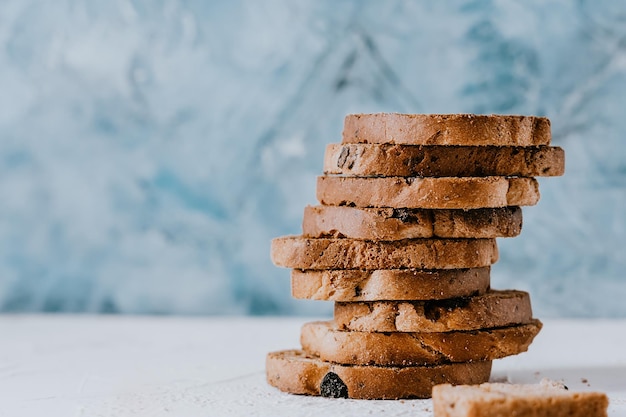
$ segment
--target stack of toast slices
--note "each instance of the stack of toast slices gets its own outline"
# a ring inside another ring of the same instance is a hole
[[[516,237],[522,230],[522,207],[536,204],[540,198],[536,176],[558,176],[564,173],[564,150],[551,145],[550,120],[535,116],[382,114],[347,115],[341,144],[328,144],[324,161],[324,174],[317,179],[317,198],[321,205],[305,208],[302,235],[280,237],[272,240],[271,257],[276,266],[292,268],[292,293],[295,298],[335,301],[334,321],[305,323],[301,332],[301,349],[268,353],[266,364],[267,380],[272,385],[289,393],[367,399],[430,398],[433,386],[440,384],[479,384],[489,380],[492,360],[525,352],[543,324],[533,317],[528,292],[490,289],[490,266],[498,260],[497,237]]]

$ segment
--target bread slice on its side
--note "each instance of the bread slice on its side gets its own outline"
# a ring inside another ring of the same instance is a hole
[[[401,269],[365,270],[293,270],[291,274],[292,296],[299,299],[328,300],[349,302],[360,301],[393,300],[435,300],[484,294],[490,287],[490,267],[478,268],[439,270]]]
[[[483,295],[440,300],[414,301],[336,302],[334,310],[334,319],[338,329],[367,332],[444,332],[456,330],[470,330],[500,327],[529,322],[532,317],[530,297],[527,292],[512,290],[491,290]]]
[[[529,323],[493,329],[484,329],[472,331],[459,331],[440,333],[425,333],[391,332],[387,333],[373,332],[342,331],[337,329],[332,321],[312,322],[303,325],[301,333],[301,345],[305,352],[330,362],[353,365],[400,366],[427,365],[492,360],[525,352],[542,327],[540,320],[533,320]]]
[[[516,206],[498,208],[442,210],[395,208],[360,208],[345,206],[306,206],[302,226],[304,237],[343,237],[368,240],[393,240],[436,237],[445,238],[482,238],[515,237],[522,231],[522,209]]]
[[[324,205],[368,207],[416,208],[439,209],[469,209],[514,206],[534,206],[540,198],[538,182],[534,178],[510,177],[481,177],[369,177],[318,176],[316,193],[318,201]]]
[[[550,120],[544,117],[511,115],[438,114],[414,114],[379,113],[375,114],[350,114],[344,118],[343,143],[383,143],[437,145],[465,145],[524,146],[549,145],[551,140],[551,131]]]
[[[486,176],[514,176],[527,177],[563,175],[565,164],[564,150],[559,147],[542,146],[524,147],[498,146],[445,146],[374,144],[329,144],[326,148],[324,163],[324,173],[359,176],[477,177]]]
[[[511,416],[520,417],[607,417],[608,399],[604,393],[594,392],[572,392],[543,380],[540,384],[519,385],[500,383],[487,383],[476,386],[455,386],[448,384],[435,386],[432,393],[434,413],[434,417],[507,417]]]
[[[306,238],[299,236],[284,236],[272,240],[271,249],[271,258],[275,265],[289,268],[321,270],[328,269],[361,269],[365,270],[414,268],[419,269],[453,269],[483,267],[489,266],[498,260],[498,252],[495,239],[411,239],[396,241],[370,241],[351,239]]]
[[[300,350],[287,350],[268,353],[266,359],[266,376],[269,384],[285,392],[296,394],[359,399],[385,399],[430,398],[433,386],[440,384],[478,384],[488,381],[491,370],[491,361],[449,364],[433,366],[382,367],[374,366],[344,366],[323,361]]]

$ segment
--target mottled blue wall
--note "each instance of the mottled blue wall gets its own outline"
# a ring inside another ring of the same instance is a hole
[[[303,206],[315,203],[315,176],[321,173],[324,145],[339,141],[345,113],[385,111],[436,113],[470,112],[548,115],[552,120],[554,143],[565,148],[567,157],[566,177],[541,179],[542,198],[537,207],[526,208],[522,236],[500,241],[501,261],[493,267],[493,286],[530,289],[537,316],[626,316],[626,2],[610,1],[252,1],[4,1],[0,3],[0,307],[6,311],[74,311],[140,313],[328,313],[332,303],[291,300],[287,270],[273,267],[269,259],[269,240],[278,235],[299,233]]]

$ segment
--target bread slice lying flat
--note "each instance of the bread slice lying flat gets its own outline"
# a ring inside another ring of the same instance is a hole
[[[484,294],[468,297],[440,300],[412,301],[341,302],[335,303],[334,320],[339,329],[345,330],[369,332],[444,332],[458,330],[473,330],[508,326],[521,323],[528,323],[532,317],[530,297],[527,292],[512,290],[492,290]]]
[[[422,208],[431,209],[469,209],[514,206],[531,206],[536,204],[540,197],[538,182],[533,178],[514,177],[510,178],[494,176],[482,177],[370,177],[319,176],[317,182],[317,200],[324,205],[367,207]]]
[[[482,238],[515,237],[522,231],[522,210],[517,206],[465,210],[461,209],[444,210],[393,208],[361,208],[345,206],[319,206],[306,206],[302,225],[304,237],[343,237],[368,240],[394,240],[437,237],[444,238]]]
[[[540,320],[533,320],[529,323],[493,329],[485,329],[470,331],[458,331],[439,333],[377,332],[338,331],[332,322],[326,321],[304,323],[302,328],[300,341],[304,351],[325,361],[349,365],[410,366],[433,365],[447,363],[460,363],[492,360],[525,352],[542,327]]]
[[[375,143],[441,145],[466,145],[525,146],[548,145],[551,140],[551,128],[549,118],[533,116],[454,114],[415,114],[378,113],[374,114],[350,114],[345,117],[343,135],[343,143]]]
[[[573,392],[545,380],[539,384],[519,385],[500,383],[487,383],[476,386],[453,386],[448,384],[435,386],[432,393],[434,413],[434,417],[603,417],[607,416],[608,399],[605,394],[596,392]]]
[[[275,265],[289,268],[321,270],[328,269],[361,269],[365,270],[406,268],[427,269],[451,269],[485,267],[495,263],[499,257],[495,239],[411,239],[396,241],[370,241],[342,238],[337,239],[315,238],[306,238],[299,236],[284,236],[271,240],[271,258]]]
[[[447,364],[431,366],[414,366],[394,367],[372,366],[347,366],[323,361],[300,350],[286,350],[269,353],[266,358],[266,375],[268,383],[282,391],[291,393],[339,398],[374,399],[431,398],[432,386],[440,384],[478,384],[489,380],[491,368],[491,361]]]
[[[361,176],[477,177],[486,176],[515,176],[526,177],[563,175],[565,163],[564,151],[561,147],[539,146],[528,147],[494,146],[447,146],[372,144],[329,144],[326,149],[324,164],[324,173]]]
[[[391,300],[437,300],[471,296],[484,294],[490,288],[490,267],[480,268],[437,270],[402,269],[356,270],[305,270],[293,269],[291,276],[292,296],[301,299],[328,300],[349,302],[362,301]]]

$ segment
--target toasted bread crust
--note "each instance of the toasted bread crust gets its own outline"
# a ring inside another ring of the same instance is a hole
[[[326,150],[324,161],[324,173],[359,176],[479,177],[484,176],[514,176],[527,177],[564,175],[565,157],[563,148],[546,146],[529,147],[493,146],[445,146],[374,144],[328,144]]]
[[[390,332],[386,333],[349,331],[338,330],[333,322],[311,322],[303,325],[301,333],[301,342],[303,350],[308,354],[319,357],[323,360],[335,363],[358,365],[397,366],[408,366],[492,360],[518,354],[525,351],[543,326],[538,320],[533,320],[528,323],[493,329],[485,329],[469,331],[458,331],[439,333],[424,333]]]
[[[418,269],[454,269],[484,267],[496,262],[499,256],[495,239],[410,239],[398,241],[369,241],[350,239],[306,238],[299,236],[284,236],[272,240],[271,255],[273,262],[278,266],[300,269],[361,269],[365,270],[413,268]]]
[[[545,384],[543,380],[541,384],[525,384],[486,383],[478,386],[474,385],[453,386],[449,384],[439,385],[432,388],[434,417],[495,417],[506,416],[527,417],[606,417],[609,402],[606,394],[598,392],[575,392]]]
[[[320,203],[326,205],[368,207],[416,208],[437,209],[469,209],[514,206],[528,206],[536,204],[540,198],[538,182],[533,178],[479,177],[441,177],[437,178],[399,177],[364,177],[320,176],[317,182],[317,198]]]
[[[440,270],[395,269],[365,271],[361,270],[293,270],[291,276],[292,295],[296,298],[320,300],[328,300],[349,302],[362,301],[391,300],[429,300],[444,299],[484,294],[490,286],[490,267],[479,268]]]
[[[507,115],[439,114],[428,115],[419,114],[376,113],[378,114],[350,114],[344,118],[343,143],[378,143],[432,145],[458,145],[473,146],[482,145],[505,146],[528,146],[549,145],[551,140],[550,120],[544,117]]]
[[[520,206],[464,210],[397,209],[389,208],[362,208],[343,206],[309,206],[305,208],[302,226],[304,237],[343,237],[368,240],[394,240],[437,237],[444,238],[481,238],[516,237],[522,230],[522,212]]]
[[[520,323],[528,323],[532,318],[532,312],[529,293],[512,290],[504,291],[492,290],[484,294],[468,297],[441,300],[421,301],[388,301],[335,303],[334,318],[336,326],[342,330],[369,332],[445,332],[459,330],[473,330],[508,326]]]
[[[391,399],[414,398],[430,398],[433,386],[445,383],[456,384],[478,384],[488,381],[491,370],[491,361],[451,364],[432,366],[386,367],[370,366],[347,366],[326,362],[297,349],[268,353],[266,360],[266,376],[269,384],[285,392],[318,396],[338,393],[349,398],[360,399]],[[324,379],[332,372],[335,387],[325,386]]]

